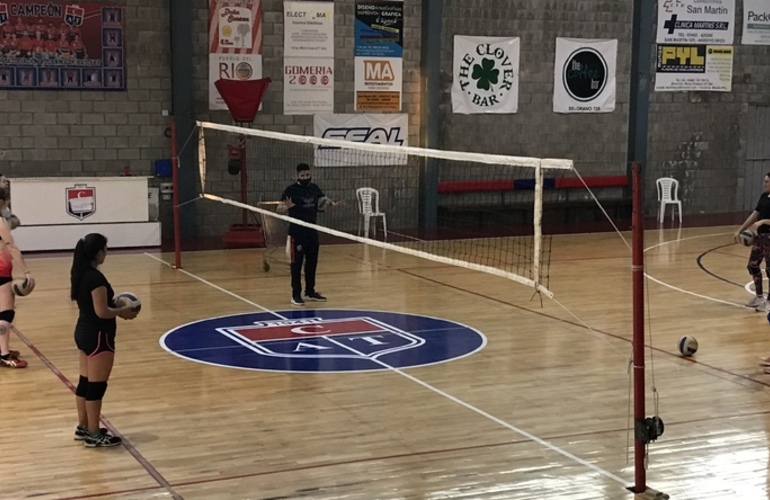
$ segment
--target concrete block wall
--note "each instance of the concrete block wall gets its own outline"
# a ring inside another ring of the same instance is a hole
[[[619,173],[625,169],[630,79],[632,3],[613,0],[445,0],[441,64],[441,147],[447,149],[545,157],[572,157],[583,175]],[[126,165],[137,175],[152,175],[152,161],[170,156],[170,144],[164,133],[170,122],[161,112],[171,107],[169,12],[167,3],[145,0],[126,0],[128,91],[119,92],[0,91],[0,171],[12,177],[118,175]],[[655,211],[654,178],[670,174],[682,180],[686,213],[722,213],[741,209],[742,185],[759,185],[759,180],[743,179],[747,108],[753,104],[770,104],[770,47],[737,45],[732,93],[681,93],[651,92],[650,123],[647,172],[647,211]],[[518,113],[511,115],[459,115],[451,113],[452,43],[454,35],[519,36],[522,42]],[[556,36],[583,38],[614,38],[619,40],[616,110],[612,113],[563,115],[552,112],[554,47]],[[283,1],[263,0],[263,74],[274,79],[254,126],[287,133],[312,134],[312,116],[283,116]],[[418,144],[423,96],[420,70],[421,0],[406,0],[403,110],[410,115],[410,143]],[[353,42],[354,0],[335,0],[335,112],[353,113]],[[194,21],[195,95],[196,118],[231,124],[227,111],[208,111],[207,2],[199,2]],[[222,230],[222,218],[212,217],[205,204],[198,204],[200,233],[213,234]],[[288,179],[293,178],[292,165],[286,165]],[[735,41],[740,42],[740,26],[738,22]]]
[[[105,176],[119,175],[127,165],[134,175],[152,175],[154,160],[169,157],[169,141],[163,133],[170,123],[168,118],[162,116],[162,110],[170,108],[169,12],[164,4],[149,0],[130,0],[125,2],[126,20],[126,36],[127,92],[75,91],[14,91],[0,90],[0,171],[12,177]]]

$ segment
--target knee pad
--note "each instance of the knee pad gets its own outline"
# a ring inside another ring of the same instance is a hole
[[[5,321],[10,324],[12,324],[15,317],[15,310],[3,310],[5,311],[0,311],[0,321]]]
[[[81,375],[75,392],[76,396],[85,398],[87,394],[88,381],[87,377]]]
[[[761,270],[759,266],[753,266],[749,265],[748,267],[747,265],[748,272],[753,276],[760,274],[761,274]]]
[[[85,397],[86,401],[98,401],[102,400],[106,391],[108,385],[106,381],[102,382],[88,382],[87,386],[86,395]]]

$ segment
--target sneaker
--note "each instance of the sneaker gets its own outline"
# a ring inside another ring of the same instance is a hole
[[[27,362],[26,361],[9,356],[8,359],[0,358],[0,367],[15,368],[23,368],[27,366]]]
[[[122,443],[122,439],[120,437],[114,436],[108,433],[101,433],[97,436],[91,436],[90,434],[85,437],[84,443],[85,447],[93,448],[98,447],[110,447],[119,445]]]
[[[305,296],[308,300],[322,302],[326,302],[327,298],[319,293],[317,292],[309,292],[305,294]]]
[[[74,433],[74,439],[80,441],[84,440],[89,436],[88,432],[87,427],[82,427],[78,425]],[[109,429],[104,428],[100,428],[100,434],[107,434]]]
[[[15,350],[9,350],[9,354],[10,358],[17,359],[20,357],[20,352]]]
[[[300,307],[305,305],[305,301],[301,298],[303,297],[296,296],[294,297],[292,297],[291,302],[292,305],[296,306],[300,306]]]
[[[754,296],[750,301],[745,304],[745,307],[752,308],[756,308],[760,306],[765,300],[763,296]]]
[[[754,308],[758,312],[766,312],[770,311],[770,304],[767,300],[763,300],[759,305]]]

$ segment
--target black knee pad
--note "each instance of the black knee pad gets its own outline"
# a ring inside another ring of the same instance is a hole
[[[102,400],[106,391],[108,385],[106,381],[102,382],[88,382],[87,389],[85,397],[86,401],[98,401]]]
[[[750,275],[754,276],[758,274],[761,274],[761,270],[759,266],[754,266],[749,265],[747,268]]]
[[[15,316],[15,310],[3,310],[5,311],[0,311],[0,321],[5,321],[9,323],[10,324],[12,324]]]
[[[81,375],[75,392],[76,396],[85,398],[87,393],[88,378]]]

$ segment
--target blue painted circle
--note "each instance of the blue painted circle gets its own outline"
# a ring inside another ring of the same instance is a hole
[[[206,319],[180,326],[164,334],[160,340],[161,347],[182,358],[202,363],[249,370],[295,372],[347,372],[376,371],[436,364],[470,355],[486,346],[486,337],[479,331],[459,323],[427,316],[367,310],[303,309],[285,311],[246,313]]]

